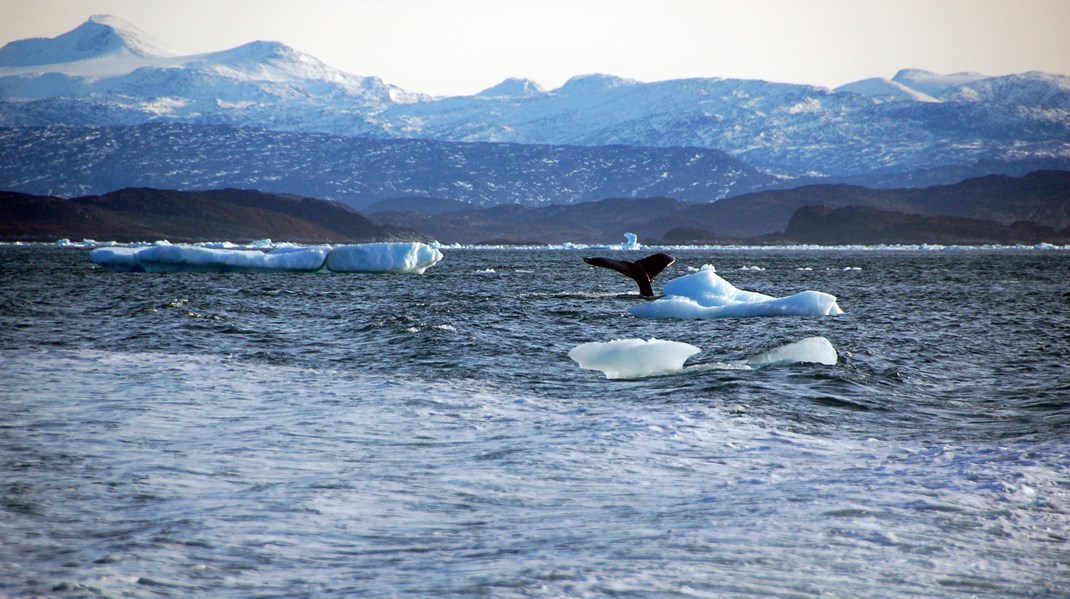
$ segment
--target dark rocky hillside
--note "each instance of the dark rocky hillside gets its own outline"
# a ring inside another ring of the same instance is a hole
[[[323,242],[337,243],[416,238],[416,233],[400,228],[378,225],[344,205],[314,199],[289,197],[255,191],[230,189],[200,192],[183,192],[164,190],[130,188],[99,196],[82,197],[69,200],[0,191],[0,241],[52,241],[62,238],[126,241],[151,241],[163,239],[174,241],[227,241],[242,242],[268,238],[275,240],[316,243]]]
[[[997,175],[970,179],[955,184],[916,189],[875,189],[844,185],[814,185],[785,190],[763,191],[730,198],[709,204],[695,204],[647,223],[649,232],[658,236],[678,227],[700,228],[720,237],[749,238],[784,231],[796,210],[809,205],[833,207],[866,206],[892,212],[912,213],[927,216],[954,216],[994,221],[1008,225],[1017,221],[1026,221],[1057,230],[1070,227],[1070,171],[1038,171],[1019,177]]]
[[[766,237],[767,241],[826,245],[871,244],[876,240],[886,244],[986,244],[990,243],[1011,244],[1019,243],[1030,244],[1041,242],[1058,243],[1070,243],[1070,228],[1059,231],[1022,221],[1008,225],[993,221],[950,216],[937,216],[931,217],[887,211],[865,206],[852,206],[833,208],[822,206],[808,206],[798,209],[790,220],[786,232]]]
[[[1016,222],[1030,222],[1043,230],[1060,231],[1070,226],[1070,171],[1040,171],[1021,177],[992,176],[964,181],[958,184],[920,189],[877,190],[847,185],[815,185],[786,190],[764,191],[704,204],[688,203],[666,198],[614,199],[576,205],[533,208],[513,206],[455,212],[435,216],[393,212],[372,215],[377,222],[414,228],[443,242],[476,243],[497,238],[538,243],[570,241],[588,243],[617,243],[625,230],[638,234],[641,240],[664,240],[671,243],[727,243],[753,240],[785,231],[794,213],[805,206],[843,207],[864,206],[892,213],[969,218],[1006,226]],[[997,236],[984,242],[999,242],[1006,236]],[[874,237],[869,243],[887,242]],[[1018,239],[1028,243],[1032,237]]]

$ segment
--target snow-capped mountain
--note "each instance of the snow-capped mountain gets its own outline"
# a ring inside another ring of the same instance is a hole
[[[150,60],[154,58],[169,56],[174,53],[163,49],[149,36],[132,25],[116,17],[105,15],[95,15],[74,30],[52,39],[38,38],[14,41],[0,48],[0,65],[7,67],[30,67],[48,65],[58,65],[110,58],[113,63],[119,63],[118,59]]]
[[[17,41],[0,48],[0,124],[8,126],[45,125],[98,125],[131,124],[163,119],[185,122],[225,123],[265,126],[290,130],[336,131],[351,134],[379,133],[365,117],[379,113],[392,104],[419,101],[427,98],[384,83],[380,78],[351,75],[278,42],[256,41],[228,50],[196,55],[178,55],[161,49],[134,27],[114,17],[96,16],[74,30],[56,38]]]
[[[919,70],[902,70],[891,79],[871,78],[831,90],[815,86],[713,78],[642,82],[601,74],[579,76],[551,91],[525,79],[510,79],[472,96],[436,98],[406,91],[374,77],[351,75],[277,42],[256,42],[219,52],[184,57],[160,50],[136,28],[110,17],[94,17],[80,27],[55,39],[14,41],[0,50],[0,127],[133,125],[154,122],[213,124],[360,137],[585,146],[697,147],[722,150],[771,174],[786,178],[898,173],[933,167],[971,165],[978,162],[1070,158],[1070,76],[1035,73],[994,77],[973,73],[942,75]]]

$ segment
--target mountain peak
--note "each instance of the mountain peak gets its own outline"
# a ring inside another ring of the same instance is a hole
[[[529,79],[517,78],[508,78],[500,83],[478,93],[477,96],[486,97],[527,97],[541,94],[545,91],[539,84]]]
[[[38,66],[88,60],[124,53],[139,57],[166,56],[172,53],[160,49],[147,34],[121,19],[108,15],[94,15],[75,29],[54,38],[36,38],[14,41],[0,47],[0,66],[7,67]]]
[[[261,63],[273,60],[292,60],[304,57],[292,48],[280,42],[257,40],[230,49],[209,54],[215,61],[226,64],[244,64]]]
[[[570,78],[558,91],[574,93],[576,92],[583,93],[603,91],[636,83],[636,81],[606,74],[588,74],[586,75],[581,75]]]

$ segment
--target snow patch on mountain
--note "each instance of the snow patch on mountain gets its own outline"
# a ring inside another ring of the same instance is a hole
[[[892,81],[900,84],[908,88],[925,94],[934,98],[942,98],[950,92],[970,83],[987,78],[987,76],[979,73],[969,72],[963,72],[951,74],[939,74],[920,69],[902,69],[895,74]]]
[[[883,78],[871,78],[849,83],[834,89],[838,93],[854,93],[874,98],[883,101],[936,102],[940,101],[925,93],[909,87],[899,82]]]

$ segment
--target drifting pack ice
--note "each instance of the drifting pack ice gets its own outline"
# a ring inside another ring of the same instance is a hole
[[[789,296],[777,298],[760,293],[738,289],[715,273],[713,267],[707,265],[697,272],[671,280],[664,287],[665,295],[657,300],[632,307],[628,311],[637,317],[653,319],[701,319],[735,317],[776,316],[826,316],[843,314],[834,295],[816,291],[805,291]]]
[[[270,251],[223,249],[183,245],[162,244],[149,247],[111,247],[99,248],[90,253],[93,262],[112,272],[152,272],[163,273],[186,272],[315,272],[325,267],[333,272],[361,273],[422,273],[442,259],[442,253],[436,248],[417,242],[376,243],[336,246],[297,246],[276,248]]]

